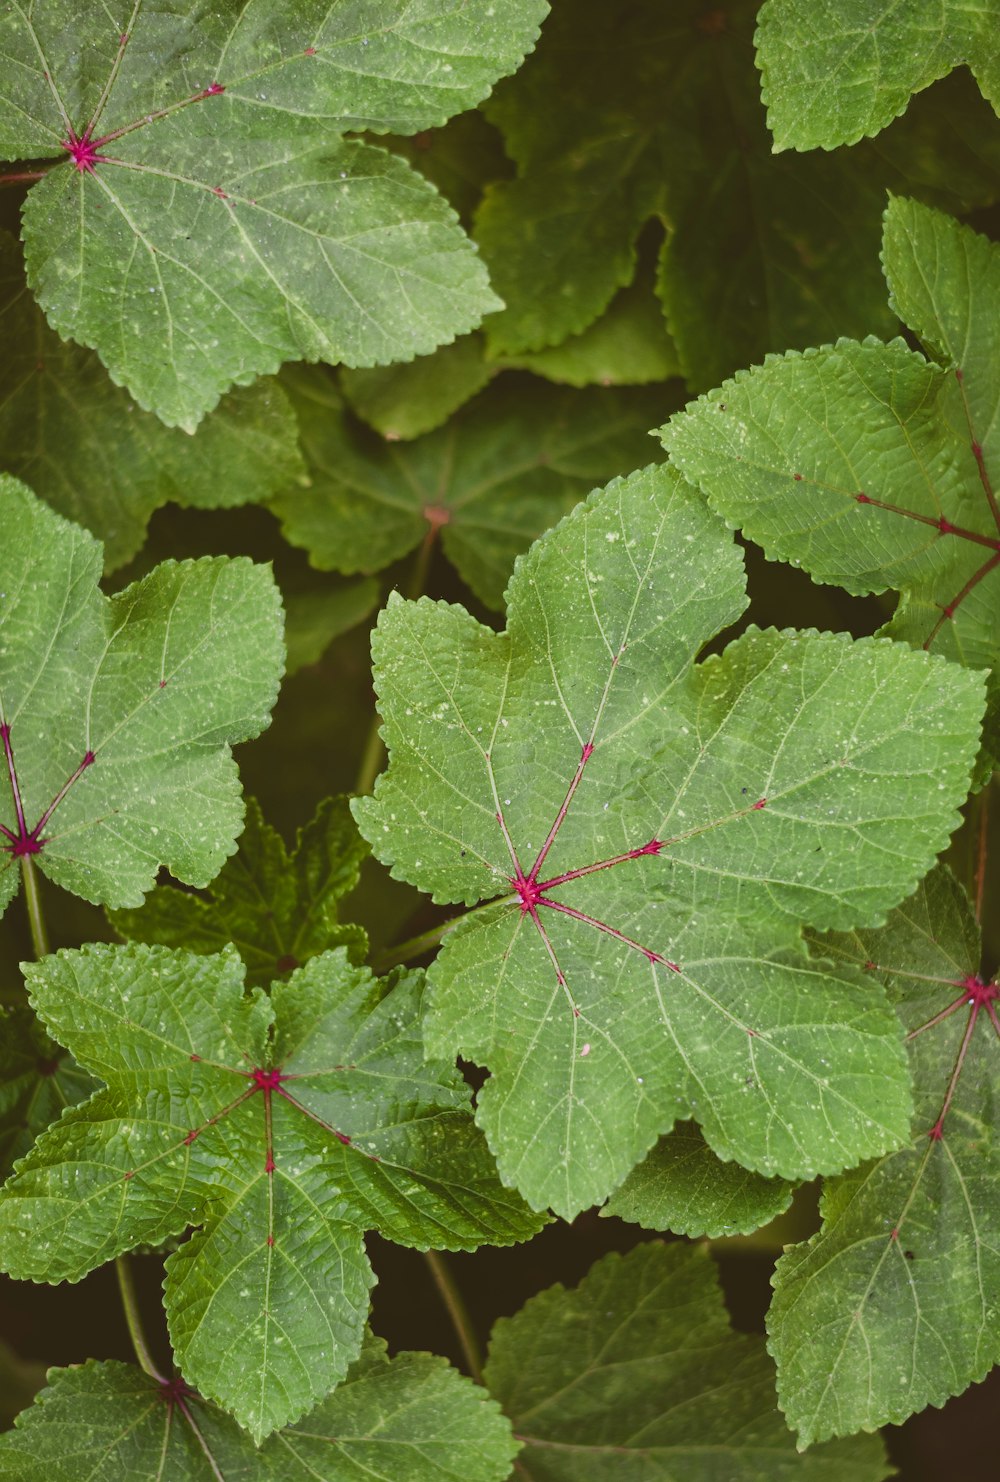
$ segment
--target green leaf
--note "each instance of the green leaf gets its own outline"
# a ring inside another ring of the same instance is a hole
[[[574,1291],[555,1285],[529,1301],[516,1316],[495,1324],[484,1377],[492,1394],[500,1401],[523,1445],[516,1471],[527,1482],[613,1482],[627,1476],[647,1482],[715,1482],[739,1478],[784,1482],[878,1482],[888,1474],[882,1444],[877,1437],[861,1436],[799,1454],[774,1404],[773,1375],[760,1339],[731,1331],[715,1271],[704,1249],[650,1242],[622,1257],[614,1253],[597,1262]]]
[[[404,1352],[389,1360],[380,1340],[370,1340],[342,1384],[305,1419],[273,1436],[259,1450],[225,1413],[179,1384],[162,1386],[133,1366],[110,1361],[51,1371],[48,1387],[19,1419],[14,1431],[0,1438],[0,1478],[28,1482],[79,1482],[85,1467],[88,1482],[147,1482],[156,1476],[170,1482],[238,1482],[450,1482],[458,1475],[472,1482],[504,1482],[517,1447],[508,1424],[482,1390],[434,1355]]]
[[[782,1180],[767,1179],[732,1162],[722,1162],[713,1154],[695,1124],[683,1124],[661,1139],[600,1210],[601,1216],[614,1216],[649,1229],[710,1238],[750,1233],[783,1213],[791,1204],[792,1188]]]
[[[798,921],[831,926],[876,921],[917,882],[956,825],[978,739],[983,677],[884,640],[750,631],[719,656],[693,666],[697,651],[744,607],[742,559],[719,521],[671,468],[652,468],[612,484],[573,512],[519,561],[508,591],[508,630],[499,636],[447,603],[390,601],[377,626],[372,654],[390,764],[371,797],[351,804],[363,833],[394,874],[446,901],[494,902],[450,930],[431,974],[433,989],[426,1031],[433,1054],[460,1054],[492,1069],[476,1109],[504,1176],[534,1205],[568,1215],[608,1195],[678,1117],[694,1117],[716,1154],[771,1177],[806,1178],[896,1144],[906,1131],[909,1099],[900,1036],[886,1005],[854,973],[820,970],[802,955]]]
[[[816,581],[836,583],[857,594],[895,589],[903,598],[888,633],[969,664],[990,667],[1000,656],[1000,511],[992,482],[1000,463],[1000,248],[937,212],[910,201],[893,200],[887,213],[884,256],[894,305],[924,341],[936,363],[896,340],[886,346],[872,339],[778,357],[739,375],[673,418],[660,433],[672,458],[725,518],[762,546],[768,556],[803,566]]]
[[[995,1296],[1000,1282],[1000,1155],[996,1146],[998,987],[979,978],[979,934],[965,893],[946,869],[940,866],[880,929],[820,939],[817,950],[865,969],[888,987],[907,1033],[916,1096],[911,1145],[826,1184],[822,1201],[823,1229],[808,1242],[789,1248],[778,1263],[769,1324],[771,1350],[778,1362],[780,1404],[803,1442],[897,1422],[930,1404],[939,1406],[985,1374],[1000,1358],[1000,1323]]]
[[[379,585],[370,577],[322,588],[291,592],[285,600],[286,612],[287,676],[318,662],[332,641],[369,617],[379,600]]]
[[[357,885],[361,861],[369,851],[353,823],[345,797],[323,801],[312,819],[298,834],[290,856],[279,833],[265,822],[256,800],[248,800],[247,818],[238,853],[229,859],[203,898],[168,886],[156,887],[140,910],[108,912],[110,922],[124,939],[174,947],[205,954],[220,952],[232,942],[245,964],[249,986],[265,986],[323,952],[343,944],[354,961],[365,957],[368,943],[361,927],[338,924],[337,902]]]
[[[404,364],[341,372],[340,385],[352,410],[389,441],[413,438],[437,428],[487,384],[493,372],[484,360],[481,341],[478,335],[466,335],[429,355]]]
[[[0,910],[17,891],[19,857],[28,855],[51,880],[95,903],[138,906],[162,863],[180,880],[204,887],[231,853],[244,816],[237,771],[228,748],[263,731],[276,696],[283,660],[280,601],[269,570],[242,559],[213,558],[160,564],[150,575],[107,600],[96,586],[102,570],[101,546],[89,534],[59,517],[13,479],[0,475],[4,533],[0,554],[0,728],[5,759],[0,786]]]
[[[547,7],[543,0],[509,0],[500,16],[483,0],[456,7],[448,0],[344,8],[280,0],[225,1],[211,9],[185,0],[161,14],[123,3],[116,11],[45,0],[26,12],[14,7],[0,20],[0,54],[6,63],[0,147],[7,157],[63,156],[30,193],[24,210],[24,240],[30,282],[54,330],[96,350],[112,376],[141,406],[190,431],[228,388],[300,357],[369,365],[426,352],[471,327],[498,302],[450,207],[403,159],[342,135],[359,130],[408,133],[434,125],[478,101],[530,48]]]
[[[760,11],[757,44],[763,96],[776,149],[831,149],[879,132],[907,107],[911,96],[960,65],[968,65],[988,100],[1000,111],[1000,9],[997,0],[942,0],[930,7],[922,0],[902,0],[890,5],[872,5],[869,0],[830,0],[820,8],[806,0],[766,0]]]
[[[93,1079],[47,1036],[30,1010],[24,1007],[0,1010],[0,1179],[6,1178],[15,1160],[27,1153],[39,1134],[60,1116],[64,1109],[85,1099],[96,1088]]]
[[[310,489],[279,494],[272,502],[289,542],[306,548],[315,566],[347,572],[377,570],[439,535],[444,553],[483,603],[499,608],[515,557],[595,485],[651,456],[647,427],[663,409],[660,395],[651,391],[561,390],[518,377],[489,388],[438,430],[403,446],[385,442],[344,412],[333,384],[326,372],[302,368],[283,378],[298,413],[311,479]]]
[[[208,958],[160,947],[97,945],[58,954],[26,968],[33,1005],[53,1035],[108,1086],[43,1136],[0,1193],[0,1264],[18,1279],[72,1281],[136,1244],[154,1244],[195,1224],[200,1229],[166,1261],[165,1300],[171,1337],[182,1372],[203,1394],[228,1408],[257,1440],[298,1418],[341,1379],[358,1352],[373,1275],[364,1251],[363,1231],[373,1227],[398,1244],[455,1249],[510,1243],[533,1234],[540,1224],[497,1180],[491,1159],[467,1112],[469,1091],[451,1065],[425,1061],[420,1028],[422,977],[417,973],[380,980],[351,965],[344,948],[315,958],[269,992],[244,996],[244,968],[234,950]],[[232,1355],[233,1334],[244,1335],[237,1363]]]
[[[19,248],[7,233],[0,232],[0,329],[6,348],[0,371],[0,456],[7,471],[27,480],[58,512],[81,524],[104,542],[107,571],[126,563],[142,545],[151,512],[169,500],[206,509],[266,500],[270,494],[301,478],[305,470],[297,444],[297,426],[292,408],[278,385],[270,379],[227,395],[193,438],[136,407],[126,392],[113,385],[94,353],[62,341],[48,327],[25,284]]]
[[[634,275],[636,237],[650,217],[669,223],[658,285],[681,367],[691,382],[703,387],[767,351],[808,344],[831,333],[889,328],[874,263],[885,167],[854,157],[774,159],[755,87],[751,40],[756,4],[749,1],[706,12],[701,0],[683,0],[668,7],[646,0],[622,10],[595,0],[573,0],[556,8],[534,56],[486,105],[519,169],[518,179],[489,186],[477,217],[476,234],[505,308],[485,325],[492,352],[515,356],[560,342],[590,325]]]

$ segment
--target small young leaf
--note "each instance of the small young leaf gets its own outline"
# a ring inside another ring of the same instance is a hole
[[[829,0],[820,8],[808,0],[767,0],[760,10],[757,44],[763,98],[777,149],[831,149],[879,132],[907,107],[911,96],[962,64],[967,65],[999,113],[1000,103],[1000,5],[990,0],[970,5],[960,0],[939,0],[931,8],[922,0],[905,0],[889,5],[872,5],[869,0]]]
[[[793,1189],[782,1180],[764,1178],[733,1162],[721,1162],[709,1148],[696,1125],[683,1124],[661,1139],[601,1209],[601,1216],[614,1216],[649,1229],[710,1238],[753,1232],[789,1208]]]
[[[827,1183],[822,1201],[823,1227],[809,1242],[789,1248],[777,1264],[769,1323],[771,1351],[777,1360],[780,1403],[803,1443],[894,1422],[959,1393],[1000,1359],[1000,1325],[995,1294],[1000,1287],[1000,1156],[996,1144],[999,986],[979,978],[979,934],[964,892],[947,870],[940,866],[880,929],[818,939],[817,951],[863,968],[887,985],[907,1032],[916,1095],[911,1145]]]
[[[269,992],[244,996],[244,968],[234,950],[210,958],[160,947],[100,945],[57,954],[25,969],[33,1005],[51,1032],[108,1086],[48,1130],[0,1193],[0,1262],[13,1276],[40,1281],[75,1280],[128,1248],[200,1227],[166,1262],[165,1300],[171,1337],[182,1372],[202,1393],[227,1407],[257,1440],[300,1416],[341,1379],[359,1349],[373,1275],[364,1252],[363,1231],[374,1227],[399,1244],[456,1249],[513,1242],[533,1234],[541,1223],[498,1180],[484,1143],[467,1113],[469,1091],[452,1066],[426,1061],[420,1031],[422,978],[416,973],[379,981],[351,965],[343,948],[315,958]],[[235,1363],[232,1335],[246,1335]]]
[[[258,1449],[227,1415],[176,1380],[162,1386],[133,1366],[112,1361],[50,1371],[48,1386],[19,1417],[14,1430],[0,1438],[0,1479],[10,1482],[79,1482],[84,1473],[90,1482],[146,1482],[154,1477],[170,1482],[333,1482],[451,1482],[457,1475],[471,1482],[504,1482],[517,1449],[508,1424],[485,1392],[432,1354],[402,1353],[389,1360],[380,1340],[369,1340],[342,1384],[305,1419],[273,1436]]]
[[[48,1037],[30,1010],[25,1007],[0,1010],[0,1180],[7,1177],[15,1160],[26,1154],[40,1133],[58,1118],[64,1109],[85,1099],[95,1088],[95,1082],[74,1060]]]
[[[802,955],[798,921],[833,927],[875,921],[910,890],[947,840],[968,787],[983,705],[983,677],[884,640],[750,631],[718,657],[694,666],[697,651],[743,610],[743,562],[720,523],[671,468],[649,468],[591,497],[520,559],[508,591],[508,630],[499,636],[446,603],[390,601],[375,632],[373,658],[390,764],[370,797],[351,804],[365,837],[394,874],[446,901],[494,902],[450,930],[433,970],[427,1041],[435,1054],[461,1054],[493,1070],[476,1107],[504,1175],[534,1205],[569,1215],[608,1195],[678,1117],[694,1117],[715,1152],[769,1177],[805,1178],[897,1144],[908,1126],[909,1098],[900,1034],[887,1005],[854,973],[821,970]]]
[[[359,837],[345,798],[324,800],[311,822],[299,831],[290,857],[278,832],[265,823],[258,804],[251,798],[238,853],[229,859],[208,890],[208,899],[167,886],[156,888],[138,911],[109,911],[110,923],[125,939],[180,948],[206,955],[222,951],[232,942],[247,968],[247,985],[264,987],[322,952],[343,945],[354,960],[365,957],[368,943],[361,927],[337,923],[337,902],[355,887],[367,846]]]
[[[518,377],[489,388],[435,432],[405,445],[386,443],[343,411],[331,377],[320,369],[297,368],[282,377],[298,413],[311,479],[310,489],[279,494],[272,502],[288,541],[306,548],[315,566],[347,572],[377,570],[440,533],[443,551],[482,602],[499,609],[515,556],[595,486],[640,462],[650,461],[651,442],[646,431],[664,403],[654,391],[564,390]]]
[[[169,500],[205,509],[262,501],[304,475],[294,411],[274,379],[228,393],[193,438],[138,408],[110,379],[94,353],[63,341],[50,329],[26,287],[19,248],[8,234],[0,231],[0,331],[6,348],[0,367],[0,457],[6,470],[24,479],[61,514],[83,525],[104,543],[105,569],[112,570],[129,560],[141,546],[152,511]]]
[[[103,569],[99,542],[55,514],[12,478],[0,476],[4,531],[0,561],[0,911],[17,891],[20,859],[28,855],[51,880],[98,904],[138,905],[164,863],[179,880],[204,887],[232,851],[244,817],[237,772],[228,748],[263,731],[276,696],[283,660],[280,600],[269,570],[243,559],[215,558],[163,563],[143,579],[107,600],[96,585]]]
[[[840,341],[834,346],[774,358],[739,375],[670,420],[661,434],[672,458],[730,523],[739,526],[771,556],[803,566],[817,581],[837,583],[858,594],[895,588],[903,598],[888,633],[965,663],[988,668],[1000,658],[1000,508],[993,482],[1000,463],[1000,421],[994,416],[1000,384],[1000,247],[931,209],[906,200],[893,200],[886,215],[884,259],[894,305],[943,365],[907,348],[903,342]]]
[[[496,79],[516,66],[535,39],[545,0],[507,0],[501,14],[484,0],[454,6],[450,0],[324,8],[272,0],[204,6],[183,0],[163,14],[136,6],[78,8],[68,0],[43,0],[26,12],[15,6],[0,18],[0,51],[5,64],[0,148],[7,158],[64,156],[28,194],[23,223],[29,278],[54,330],[98,351],[113,379],[169,424],[192,429],[223,391],[298,357],[371,365],[424,352],[474,326],[498,302],[450,207],[403,159],[342,135],[360,130],[408,133],[432,126],[482,99]]]
[[[575,1291],[556,1285],[530,1300],[514,1318],[500,1320],[494,1327],[484,1380],[511,1420],[522,1449],[516,1473],[527,1482],[612,1482],[627,1476],[649,1482],[711,1482],[739,1478],[778,1482],[880,1482],[888,1474],[882,1444],[877,1437],[861,1436],[799,1453],[774,1403],[773,1372],[760,1339],[731,1331],[714,1268],[704,1248],[650,1242],[622,1257],[613,1253],[596,1263]]]

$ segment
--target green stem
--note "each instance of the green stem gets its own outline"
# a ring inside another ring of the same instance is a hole
[[[519,896],[512,894],[491,900],[453,917],[422,933],[385,949],[373,959],[372,970],[376,973],[381,973],[394,966],[422,955],[438,945],[448,933],[462,922],[493,907],[508,905],[517,902]]]
[[[464,1300],[442,1255],[436,1251],[430,1250],[422,1253],[431,1273],[459,1340],[469,1373],[477,1383],[482,1383],[482,1356],[476,1332]]]
[[[115,1262],[116,1270],[121,1298],[132,1343],[139,1364],[146,1374],[160,1384],[164,1384],[168,1382],[155,1366],[146,1341],[142,1326],[131,1268],[126,1256],[119,1256]]]
[[[27,912],[35,956],[40,959],[50,954],[50,948],[42,910],[38,877],[30,855],[23,855],[21,862]]]

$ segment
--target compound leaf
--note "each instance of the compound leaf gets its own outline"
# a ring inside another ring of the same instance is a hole
[[[185,1379],[232,1412],[257,1440],[300,1416],[341,1379],[359,1349],[373,1275],[364,1252],[363,1231],[374,1227],[399,1244],[457,1249],[516,1241],[534,1232],[540,1224],[499,1182],[486,1148],[468,1116],[468,1090],[452,1066],[425,1061],[420,1026],[422,978],[417,973],[380,980],[351,965],[343,948],[315,957],[288,980],[244,996],[244,967],[234,950],[210,957],[142,945],[100,945],[57,954],[26,968],[32,1002],[46,1026],[107,1086],[44,1134],[0,1194],[0,1262],[13,1276],[44,1281],[74,1280],[137,1243],[155,1244],[195,1224],[200,1229],[166,1261],[165,1301],[172,1341]]]
[[[880,1482],[887,1474],[882,1444],[877,1437],[860,1436],[798,1453],[774,1402],[773,1375],[760,1339],[731,1331],[714,1269],[705,1249],[650,1241],[622,1257],[614,1253],[597,1262],[574,1291],[556,1285],[530,1300],[517,1315],[495,1324],[484,1378],[492,1394],[500,1401],[524,1447],[518,1459],[518,1475],[528,1482],[611,1482],[628,1475],[650,1482],[715,1482],[722,1478],[765,1478],[770,1482]]]
[[[143,411],[110,379],[94,353],[63,341],[50,329],[26,287],[19,249],[8,233],[0,232],[0,329],[6,348],[0,371],[0,456],[7,471],[24,479],[61,514],[85,526],[104,543],[105,567],[110,571],[128,561],[142,545],[151,512],[168,501],[210,509],[261,500],[304,475],[294,412],[280,387],[271,379],[229,393],[192,438]]]
[[[764,99],[776,149],[831,149],[879,132],[907,107],[912,95],[964,63],[971,69],[983,92],[1000,113],[1000,7],[995,0],[943,0],[930,7],[920,0],[873,6],[869,0],[831,0],[820,8],[806,0],[766,0],[760,11],[756,42]]]
[[[895,199],[886,213],[884,260],[894,305],[926,344],[931,360],[901,342],[853,341],[768,359],[763,366],[745,371],[670,420],[661,434],[671,456],[729,523],[738,525],[772,557],[800,564],[818,581],[836,583],[857,594],[897,589],[902,600],[888,633],[971,665],[989,667],[1000,657],[1000,512],[993,484],[1000,461],[1000,247],[928,207]]]
[[[508,1424],[485,1392],[432,1354],[402,1353],[390,1360],[381,1341],[371,1339],[341,1385],[306,1418],[275,1434],[258,1449],[227,1415],[177,1380],[162,1385],[129,1364],[91,1361],[77,1368],[51,1370],[48,1386],[19,1417],[14,1430],[0,1438],[0,1479],[22,1482],[78,1482],[85,1467],[89,1482],[148,1482],[154,1475],[180,1482],[296,1482],[400,1482],[450,1482],[458,1475],[475,1482],[504,1482],[517,1447]]]
[[[930,1404],[939,1405],[985,1375],[1000,1358],[1000,1326],[995,1295],[1000,1283],[1000,1154],[996,1142],[999,985],[979,977],[979,934],[966,895],[945,867],[938,867],[881,928],[821,938],[817,950],[861,968],[886,985],[906,1030],[916,1095],[910,1145],[827,1183],[821,1205],[824,1226],[810,1241],[788,1249],[776,1266],[774,1298],[768,1320],[782,1408],[804,1442],[901,1421]]]
[[[508,591],[508,630],[499,636],[447,603],[392,601],[380,617],[372,652],[390,762],[371,798],[352,803],[362,831],[394,874],[446,901],[493,902],[449,931],[433,970],[427,1037],[434,1054],[461,1054],[493,1070],[476,1107],[504,1176],[534,1205],[568,1214],[608,1195],[678,1117],[694,1117],[715,1152],[769,1177],[803,1178],[896,1144],[907,1128],[909,1099],[900,1035],[886,1004],[856,974],[807,962],[798,939],[798,921],[835,926],[877,920],[913,887],[958,821],[955,807],[966,795],[984,701],[982,677],[884,640],[750,631],[718,657],[693,665],[698,649],[743,610],[743,562],[719,522],[671,468],[652,468],[614,483],[579,507],[519,561]]]
[[[56,1119],[66,1107],[84,1100],[95,1088],[95,1081],[74,1060],[48,1037],[30,1010],[24,1006],[0,1010],[0,1180],[7,1177],[15,1160],[27,1153],[39,1134]]]
[[[81,10],[67,0],[43,0],[26,11],[12,6],[0,21],[0,54],[5,60],[0,148],[8,158],[64,156],[28,194],[23,224],[29,279],[54,330],[96,350],[115,381],[169,424],[192,429],[225,390],[299,357],[367,365],[420,354],[472,327],[498,302],[451,208],[403,159],[343,135],[360,130],[408,133],[434,125],[478,101],[532,46],[545,0],[509,0],[501,13],[481,0],[457,8],[447,0],[331,7],[314,0],[227,0],[211,8],[185,0],[163,13],[126,2]]]
[[[442,549],[479,599],[499,609],[515,556],[596,485],[650,457],[648,427],[662,409],[662,398],[655,391],[566,390],[518,377],[489,388],[434,432],[405,444],[384,441],[345,412],[329,374],[319,369],[297,368],[283,378],[298,413],[311,478],[310,489],[284,492],[271,501],[289,542],[306,548],[315,566],[347,572],[377,570],[440,534]]]
[[[637,1165],[600,1211],[602,1216],[614,1216],[649,1229],[713,1238],[753,1232],[785,1211],[792,1200],[792,1187],[780,1179],[767,1179],[733,1162],[723,1162],[711,1151],[696,1125],[683,1124],[659,1140],[643,1162]]]
[[[0,786],[0,910],[17,891],[19,859],[29,856],[53,881],[96,903],[138,906],[162,863],[187,884],[206,886],[232,851],[244,817],[237,770],[229,751],[231,744],[258,735],[268,722],[283,664],[280,599],[269,570],[243,559],[215,558],[166,563],[108,600],[96,586],[102,570],[101,545],[79,527],[67,523],[9,476],[0,476],[4,537],[0,550],[0,735],[4,755]]]
[[[110,922],[124,939],[187,949],[203,954],[217,953],[232,942],[246,966],[248,986],[265,986],[322,952],[343,945],[354,959],[365,957],[368,943],[361,927],[338,924],[336,903],[357,885],[361,861],[369,853],[352,820],[346,798],[336,798],[323,801],[312,820],[298,833],[290,856],[279,833],[265,822],[256,800],[248,799],[247,818],[238,853],[228,860],[204,897],[167,886],[155,888],[140,910],[108,912]]]

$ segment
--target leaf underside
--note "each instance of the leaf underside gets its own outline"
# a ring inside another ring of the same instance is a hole
[[[768,1177],[807,1178],[899,1143],[909,1122],[909,1094],[899,1031],[885,1002],[853,971],[809,961],[799,939],[799,921],[830,927],[876,921],[914,886],[956,825],[978,739],[982,677],[882,640],[751,630],[719,656],[693,666],[698,649],[743,610],[743,565],[730,536],[670,467],[647,469],[592,496],[518,561],[508,592],[508,631],[498,636],[447,603],[391,601],[378,626],[372,653],[390,763],[371,797],[352,804],[363,833],[393,873],[447,901],[494,902],[450,931],[432,971],[427,1040],[433,1054],[459,1054],[492,1070],[476,1109],[504,1176],[535,1206],[568,1215],[607,1196],[679,1116],[695,1118],[714,1152]]]

